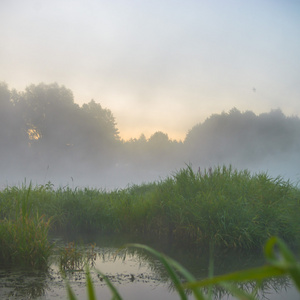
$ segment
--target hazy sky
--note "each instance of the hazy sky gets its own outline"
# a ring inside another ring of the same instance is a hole
[[[111,110],[116,120],[122,138],[138,137],[143,132],[148,137],[158,130],[168,133],[169,137],[183,139],[188,130],[214,113],[220,113],[235,107],[242,111],[249,110],[259,113],[279,108],[287,115],[300,115],[300,1],[278,0],[228,1],[220,0],[211,1],[193,0],[62,0],[0,0],[0,81],[4,81],[11,87],[21,91],[29,84],[57,82],[73,91],[75,102],[80,104],[88,102],[92,99]]]

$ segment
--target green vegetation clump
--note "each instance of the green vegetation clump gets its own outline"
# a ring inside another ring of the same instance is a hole
[[[239,171],[226,166],[195,172],[188,166],[166,179],[159,182],[132,186],[126,189],[109,191],[85,188],[80,190],[67,187],[55,189],[51,183],[34,187],[30,184],[19,187],[8,187],[0,192],[0,262],[9,265],[25,265],[41,269],[47,269],[49,256],[53,253],[53,247],[48,239],[48,231],[59,233],[65,231],[111,233],[130,233],[139,236],[151,235],[171,242],[204,247],[211,245],[223,248],[235,248],[243,250],[258,249],[265,244],[265,253],[268,264],[261,267],[198,281],[185,269],[172,259],[146,246],[134,244],[130,246],[144,249],[158,257],[166,268],[173,283],[181,299],[187,299],[187,289],[193,292],[196,299],[211,299],[202,291],[203,287],[208,290],[217,285],[241,299],[255,299],[255,295],[246,293],[238,288],[234,283],[252,280],[260,282],[265,278],[289,275],[299,290],[299,264],[284,243],[292,244],[299,243],[299,234],[300,192],[298,188],[278,177],[274,179],[263,173],[252,175],[247,170]],[[60,250],[60,266],[63,274],[68,271],[80,269],[93,264],[95,257],[92,246],[87,258],[72,243]],[[90,299],[96,299],[91,278],[87,271],[87,284]],[[115,288],[105,275],[99,272],[117,299],[122,299]],[[69,299],[75,299],[74,294],[67,282]],[[184,284],[178,276],[178,271],[185,279]]]
[[[248,171],[238,171],[226,166],[208,170],[201,173],[196,173],[189,167],[180,171],[172,178],[162,183],[157,190],[157,198],[160,202],[160,214],[158,222],[164,223],[174,237],[198,244],[205,244],[209,241],[213,241],[216,246],[249,249],[261,247],[270,236],[276,235],[289,242],[295,241],[299,233],[299,220],[297,216],[299,212],[299,190],[279,178],[273,179],[263,173],[252,176]]]
[[[278,236],[290,244],[299,242],[299,234],[300,192],[298,188],[279,178],[274,179],[263,173],[252,175],[247,170],[241,171],[226,166],[195,172],[188,166],[166,179],[159,182],[133,186],[120,190],[106,191],[86,188],[81,189],[65,187],[56,189],[49,183],[45,185],[33,187],[24,185],[20,188],[14,187],[8,187],[0,192],[0,209],[1,227],[8,226],[5,222],[22,222],[15,217],[21,211],[33,220],[36,215],[43,215],[45,220],[51,219],[51,232],[71,231],[75,232],[126,233],[152,236],[171,241],[201,246],[208,245],[211,241],[216,246],[228,248],[251,249],[260,248],[270,236]]]
[[[38,216],[32,217],[20,214],[15,220],[7,220],[9,219],[0,220],[0,261],[5,265],[16,265],[27,266],[39,269],[46,269],[48,266],[48,259],[51,253],[52,245],[48,240],[49,220],[45,221],[43,216],[41,217]]]
[[[51,218],[40,215],[37,208],[33,207],[33,203],[30,197],[32,189],[31,183],[28,188],[24,185],[20,190],[15,187],[11,188],[6,188],[0,195],[0,260],[3,265],[15,265],[28,266],[39,269],[47,269],[48,265],[48,259],[52,252],[52,245],[48,239],[48,234],[50,227]]]

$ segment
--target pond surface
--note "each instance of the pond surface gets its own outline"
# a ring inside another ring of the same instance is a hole
[[[70,247],[69,242],[75,241],[79,248],[82,247],[90,256],[89,264],[93,266],[91,273],[95,288],[97,299],[111,299],[111,294],[102,277],[95,270],[99,270],[106,275],[119,291],[124,300],[135,299],[151,300],[156,299],[179,299],[179,298],[161,263],[147,252],[139,249],[131,248],[120,250],[120,247],[127,243],[135,242],[149,245],[155,249],[168,255],[182,264],[196,277],[200,279],[208,277],[209,261],[209,255],[206,250],[190,250],[171,246],[166,243],[158,243],[147,239],[137,240],[133,237],[117,236],[102,237],[98,236],[79,236],[73,237],[69,235],[68,237],[55,237],[56,247]],[[65,281],[60,272],[60,257],[57,253],[51,259],[51,265],[48,272],[30,271],[20,268],[0,268],[0,299],[67,299]],[[263,255],[256,253],[251,254],[227,253],[222,253],[215,251],[213,258],[214,268],[214,274],[221,274],[262,265],[264,261]],[[269,280],[263,284],[260,298],[273,300],[282,299],[299,299],[299,294],[288,278],[279,278]],[[78,264],[75,271],[66,270],[66,277],[78,299],[86,299],[85,273],[83,265]],[[220,289],[214,289],[214,299],[234,299],[224,291]],[[252,287],[248,284],[243,287],[251,291]],[[193,299],[192,294],[188,298]]]

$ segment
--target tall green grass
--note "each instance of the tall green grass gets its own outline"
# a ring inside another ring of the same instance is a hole
[[[189,165],[163,181],[133,186],[125,189],[109,191],[85,188],[81,189],[76,188],[62,187],[56,189],[49,183],[43,186],[30,187],[8,187],[0,192],[0,218],[15,219],[20,210],[27,211],[30,217],[37,213],[45,216],[45,220],[52,218],[51,232],[71,231],[76,232],[123,233],[152,236],[177,243],[183,243],[202,247],[208,245],[212,240],[217,247],[248,249],[260,248],[270,236],[276,235],[290,244],[299,242],[300,222],[298,217],[300,213],[300,192],[298,188],[280,178],[271,178],[266,173],[252,174],[246,170],[240,171],[224,166],[195,173]]]
[[[45,221],[43,216],[36,215],[35,217],[29,217],[27,214],[23,215],[21,214],[13,220],[5,219],[0,221],[0,260],[3,265],[15,265],[28,266],[40,269],[46,269],[48,266],[48,259],[51,253],[52,245],[48,240],[49,220]]]
[[[216,277],[199,282],[186,270],[173,260],[145,246],[133,245],[147,250],[159,257],[168,271],[181,299],[185,299],[186,289],[192,289],[196,299],[207,299],[200,288],[216,284],[245,299],[253,299],[252,295],[247,295],[231,283],[243,280],[259,280],[272,276],[290,275],[299,289],[299,265],[285,245],[285,242],[291,244],[298,243],[300,234],[300,190],[281,178],[272,178],[264,173],[251,175],[247,170],[240,171],[224,166],[195,173],[190,166],[159,182],[130,187],[122,190],[106,191],[86,188],[82,189],[65,187],[56,189],[49,183],[41,186],[23,185],[19,187],[8,187],[0,192],[0,261],[9,264],[23,264],[46,269],[52,245],[48,242],[48,232],[70,231],[74,232],[129,233],[143,236],[147,235],[181,244],[206,247],[212,242],[216,247],[227,248],[237,248],[245,250],[261,248],[268,239],[265,252],[269,265],[245,272],[239,272],[225,276]],[[78,260],[77,253],[71,248],[66,251],[65,265],[73,266],[70,256]],[[112,291],[115,298],[122,299],[109,281],[104,277]],[[91,279],[86,277],[91,297],[94,297]],[[186,284],[182,283],[173,268],[180,272],[186,280]],[[281,255],[279,259],[275,255],[275,244]],[[72,299],[72,292],[69,288],[69,294]],[[269,238],[276,235],[280,238]]]
[[[162,183],[159,187],[157,198],[160,202],[160,222],[169,225],[169,231],[178,239],[187,239],[193,243],[202,244],[212,240],[217,246],[250,249],[262,246],[267,239],[273,235],[279,236],[285,240],[291,242],[299,236],[299,201],[300,197],[299,190],[279,178],[273,179],[264,174],[251,175],[248,171],[238,171],[231,168],[219,167],[209,172],[195,173],[189,168],[180,171],[172,178]]]
[[[51,254],[52,246],[48,239],[48,234],[50,227],[51,218],[39,214],[39,210],[31,196],[32,190],[31,182],[28,187],[24,185],[20,189],[16,187],[11,188],[7,188],[1,193],[0,210],[0,260],[2,265],[11,265],[28,266],[39,269],[47,269],[48,265],[48,259]]]

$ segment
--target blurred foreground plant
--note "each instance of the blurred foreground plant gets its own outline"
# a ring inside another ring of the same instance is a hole
[[[211,291],[213,286],[218,286],[223,288],[238,299],[244,299],[249,300],[257,299],[257,292],[260,284],[264,280],[272,277],[285,276],[289,276],[293,281],[300,294],[300,265],[293,254],[283,241],[277,237],[271,237],[267,242],[264,249],[265,257],[267,262],[264,266],[213,277],[203,280],[198,281],[192,274],[176,261],[165,255],[147,246],[139,244],[128,244],[123,247],[133,247],[143,249],[149,252],[159,259],[166,269],[175,287],[180,299],[184,300],[188,300],[188,291],[192,291],[195,299],[200,300],[205,300],[212,299],[212,294],[204,291]],[[94,286],[92,282],[91,275],[87,267],[86,278],[88,299],[92,300],[96,299]],[[99,271],[97,271],[102,277],[108,286],[112,294],[112,299],[122,300],[121,296],[115,287],[105,275]],[[247,292],[237,287],[237,283],[252,281],[258,282],[258,287],[251,293]],[[69,283],[66,283],[69,300],[75,300],[76,297]],[[182,280],[183,276],[184,282]]]

